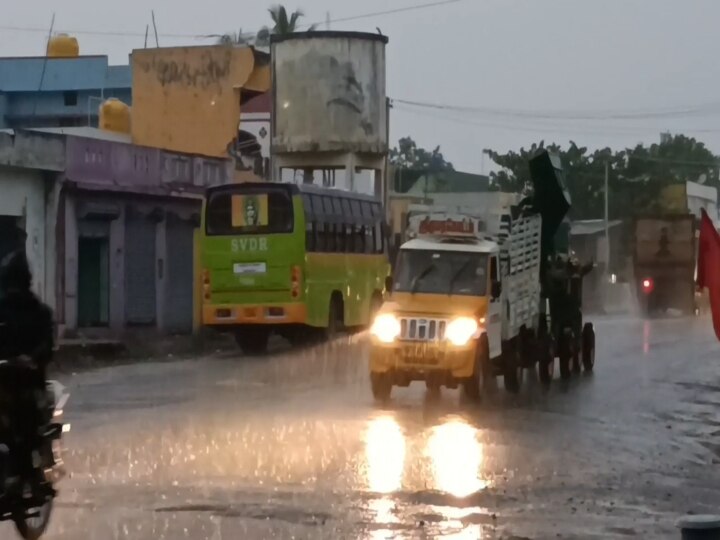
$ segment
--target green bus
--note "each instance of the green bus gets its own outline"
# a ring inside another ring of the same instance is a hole
[[[270,334],[276,333],[296,344],[320,333],[330,337],[342,329],[369,325],[374,312],[380,306],[390,269],[388,257],[384,214],[381,202],[371,196],[308,185],[263,182],[225,185],[208,189],[205,196],[200,246],[202,270],[202,325],[233,332],[241,349],[250,355],[265,352]]]

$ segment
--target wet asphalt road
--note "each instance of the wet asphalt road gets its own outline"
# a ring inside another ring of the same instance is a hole
[[[273,538],[382,539],[387,538],[528,539],[583,538],[680,538],[673,525],[680,514],[720,512],[720,353],[707,319],[682,319],[647,322],[627,317],[597,320],[598,349],[595,375],[576,377],[566,385],[557,379],[547,391],[530,375],[519,397],[507,395],[501,386],[480,405],[464,404],[456,391],[445,390],[439,400],[428,399],[423,385],[394,390],[392,403],[382,408],[372,403],[367,376],[367,348],[361,338],[301,352],[282,352],[259,360],[224,354],[197,360],[120,366],[62,377],[72,394],[66,417],[72,424],[66,459],[73,476],[63,482],[48,540],[131,539],[145,540]],[[0,537],[7,538],[13,529],[2,523]]]

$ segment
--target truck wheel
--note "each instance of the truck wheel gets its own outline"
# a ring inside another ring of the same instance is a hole
[[[540,382],[546,385],[550,384],[554,377],[555,355],[554,343],[550,335],[545,334],[539,338],[539,354],[538,371]]]
[[[505,390],[511,393],[519,393],[522,382],[524,369],[515,346],[511,345],[507,351],[503,355],[503,375]]]
[[[558,353],[561,378],[564,379],[568,379],[572,376],[571,367],[571,363],[573,355],[574,343],[574,337],[571,329],[566,328],[560,336],[559,349]]]
[[[269,329],[259,326],[261,327],[246,328],[240,329],[235,332],[235,340],[244,354],[249,355],[255,355],[264,354],[267,350],[270,333]]]
[[[581,373],[582,369],[581,351],[582,349],[582,339],[573,339],[572,352],[572,369],[573,373],[577,374]]]
[[[371,372],[370,376],[371,382],[371,387],[374,399],[379,402],[386,402],[390,397],[392,389],[392,381],[388,373],[379,373]]]
[[[487,380],[489,369],[489,345],[486,336],[482,336],[479,341],[476,349],[476,353],[473,374],[470,378],[465,380],[462,385],[463,394],[467,399],[475,402],[479,402],[481,398],[481,391],[484,385],[487,384]]]
[[[582,358],[583,366],[586,372],[590,372],[593,370],[595,361],[595,332],[592,323],[586,323],[583,328],[582,341]]]

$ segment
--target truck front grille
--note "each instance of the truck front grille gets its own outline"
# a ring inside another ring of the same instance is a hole
[[[401,330],[400,339],[410,341],[434,341],[444,339],[447,324],[447,320],[437,319],[415,318],[400,318]]]

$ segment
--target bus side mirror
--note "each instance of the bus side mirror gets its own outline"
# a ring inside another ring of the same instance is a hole
[[[491,295],[493,299],[498,299],[501,295],[502,290],[502,286],[500,281],[494,280],[491,284]]]
[[[393,287],[393,280],[392,276],[387,276],[385,279],[385,288],[387,292],[391,292]]]

